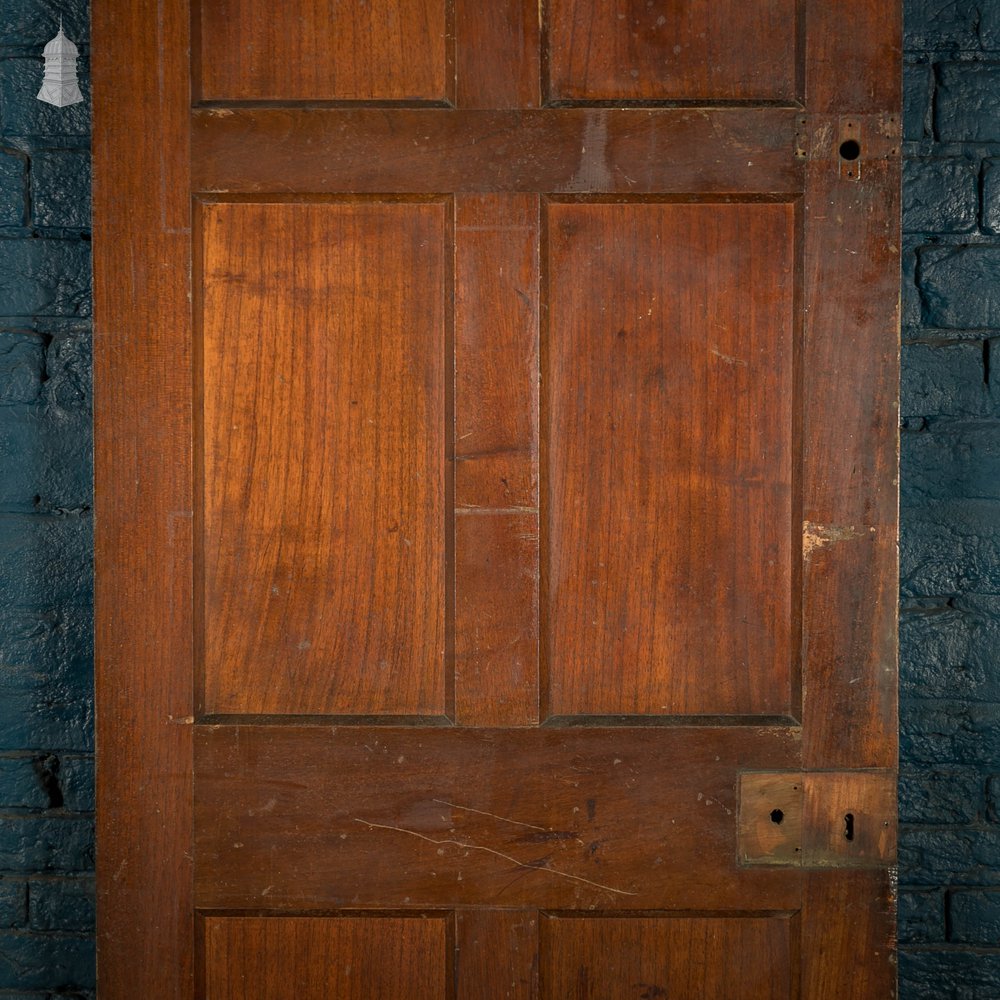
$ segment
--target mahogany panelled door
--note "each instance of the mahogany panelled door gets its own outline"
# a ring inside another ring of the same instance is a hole
[[[895,994],[894,943],[899,8],[877,0],[463,0],[97,0],[94,5],[98,435],[99,990],[102,1000],[881,1000]]]

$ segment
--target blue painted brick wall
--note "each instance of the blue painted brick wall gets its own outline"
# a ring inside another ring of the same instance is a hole
[[[1000,4],[994,0],[906,0],[904,219],[904,276],[901,584],[900,993],[903,1000],[998,1000],[1000,996]]]
[[[94,976],[92,685],[90,275],[89,93],[87,88],[88,12],[81,0],[0,0],[0,999],[92,997]],[[61,13],[67,33],[80,47],[85,104],[60,110],[37,101],[43,44],[55,33]]]

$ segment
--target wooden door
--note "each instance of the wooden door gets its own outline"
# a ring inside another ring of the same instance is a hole
[[[545,0],[287,0],[97,0],[95,7],[98,494],[99,979],[102,1000],[390,1000],[880,1000],[893,994],[899,9],[867,0]]]

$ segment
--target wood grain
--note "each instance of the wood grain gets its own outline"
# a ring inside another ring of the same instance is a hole
[[[770,770],[798,769],[798,739],[784,727],[686,727],[482,729],[402,727],[242,726],[197,727],[196,880],[198,906],[211,908],[452,907],[458,906],[625,909],[698,908],[743,909],[752,898],[753,908],[786,909],[797,907],[798,879],[786,872],[737,866],[736,775],[752,761]]]
[[[792,101],[796,96],[796,0],[778,0],[749,4],[736,0],[687,0],[683,3],[650,3],[645,0],[623,0],[614,4],[596,3],[592,0],[549,0],[548,9],[549,64],[550,80],[548,95],[551,100],[699,100]]]
[[[203,392],[204,396],[204,639],[205,707],[208,713],[349,714],[441,714],[444,710],[445,553],[444,548],[446,206],[441,203],[211,203],[202,207],[204,242]]]
[[[95,560],[96,564],[97,952],[102,1000],[190,1000],[193,994],[193,924],[190,837],[192,817],[192,727],[180,723],[193,713],[192,496],[190,445],[192,434],[192,339],[189,294],[190,226],[188,8],[183,0],[101,1],[93,9],[94,193]]]
[[[448,976],[447,929],[444,915],[429,918],[370,915],[350,917],[207,916],[204,921],[207,1000],[370,1000],[374,998],[405,998],[409,1000],[443,1000]]]
[[[539,205],[535,195],[475,196],[459,196],[456,205],[455,396],[456,720],[463,725],[530,725],[538,721],[538,299]]]
[[[807,305],[803,349],[803,394],[808,403],[803,420],[803,617],[804,735],[807,768],[896,767],[897,558],[899,321],[898,308],[899,226],[898,117],[856,118],[862,142],[862,181],[842,178],[839,167],[840,122],[820,116],[811,121],[809,177],[805,197],[804,295]]]
[[[791,523],[794,484],[792,455],[794,210],[790,204],[556,204],[548,208],[548,355],[543,367],[547,485],[544,499],[545,605],[549,710],[553,715],[780,714],[789,712],[794,664]]]
[[[540,21],[538,0],[492,0],[488,4],[477,0],[454,0],[457,43],[456,106],[460,108],[532,108],[540,105]]]
[[[542,920],[541,971],[546,996],[584,1000],[735,1000],[792,1000],[795,996],[794,946],[797,929],[787,916],[761,917],[577,917],[570,915],[548,915]]]
[[[456,913],[456,993],[459,1000],[539,1000],[538,957],[539,913],[529,909],[484,909],[460,911]]]
[[[447,23],[445,0],[377,0],[348,4],[330,0],[296,3],[285,17],[276,16],[275,7],[264,0],[204,0],[196,5],[200,13],[200,97],[204,100],[443,100],[448,96]]]
[[[206,192],[500,192],[547,193],[556,192],[801,193],[803,164],[794,154],[796,112],[783,109],[577,109],[497,110],[250,108],[200,109],[193,113],[192,166],[195,190]]]

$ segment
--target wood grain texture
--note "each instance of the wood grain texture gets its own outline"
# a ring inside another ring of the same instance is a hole
[[[592,0],[552,0],[547,4],[550,78],[548,97],[552,100],[701,100],[792,101],[796,96],[796,0],[776,0],[750,4],[735,0],[687,0],[683,3],[651,3],[646,0],[626,0],[614,4],[596,3]]]
[[[538,959],[539,913],[529,909],[484,909],[459,911],[456,914],[456,994],[459,1000],[539,1000]]]
[[[97,950],[101,1000],[190,1000],[193,988],[193,926],[190,839],[192,808],[192,727],[180,723],[193,713],[192,601],[191,334],[188,269],[190,257],[188,8],[184,0],[101,1],[93,7],[94,197],[95,558],[96,562]]]
[[[543,919],[540,964],[545,997],[579,1000],[725,1000],[791,1000],[796,996],[794,963],[797,928],[788,916],[760,917],[582,917],[548,915]]]
[[[797,735],[782,727],[686,727],[483,729],[401,727],[241,726],[197,727],[196,880],[198,905],[209,908],[452,907],[457,906],[634,909],[742,909],[752,899],[754,908],[785,909],[797,907],[798,879],[781,870],[740,869],[737,860],[736,775],[751,763],[772,770],[797,769]]]
[[[534,108],[540,104],[540,22],[538,0],[492,0],[488,4],[478,0],[454,0],[457,43],[456,106],[460,108]]]
[[[887,870],[857,871],[839,869],[834,872],[810,872],[805,879],[801,920],[801,996],[806,1000],[871,1000],[876,997],[891,1000],[896,996],[896,938],[895,872]]]
[[[196,5],[200,15],[200,97],[204,100],[442,100],[447,97],[448,63],[446,44],[448,29],[446,0],[367,0],[363,3],[341,3],[331,0],[296,3],[283,18],[266,0],[202,0]]]
[[[548,207],[548,328],[543,369],[547,485],[544,498],[545,628],[549,710],[553,715],[778,714],[789,712],[794,661],[791,531],[794,487],[792,454],[794,209],[788,204],[553,204]]]
[[[204,920],[207,1000],[371,1000],[375,998],[415,1000],[443,1000],[449,971],[447,923],[443,915],[429,918],[388,916],[340,917],[208,916]]]
[[[229,108],[194,111],[192,164],[195,190],[206,192],[500,192],[549,193],[553,192],[800,193],[803,163],[794,156],[796,112],[783,109],[573,109],[505,110]]]
[[[441,203],[223,203],[203,205],[204,660],[206,710],[210,713],[360,714],[436,714],[444,711],[445,582],[445,382],[446,206]]]
[[[539,205],[535,195],[460,196],[456,204],[455,402],[456,720],[463,725],[530,725],[538,721],[538,299]]]
[[[810,166],[804,206],[805,248],[803,280],[806,309],[803,350],[803,393],[808,402],[803,421],[803,618],[804,736],[808,768],[896,767],[898,420],[899,339],[898,291],[900,235],[898,117],[857,118],[862,144],[860,182],[843,178],[839,169],[839,120],[818,116],[810,123]]]

